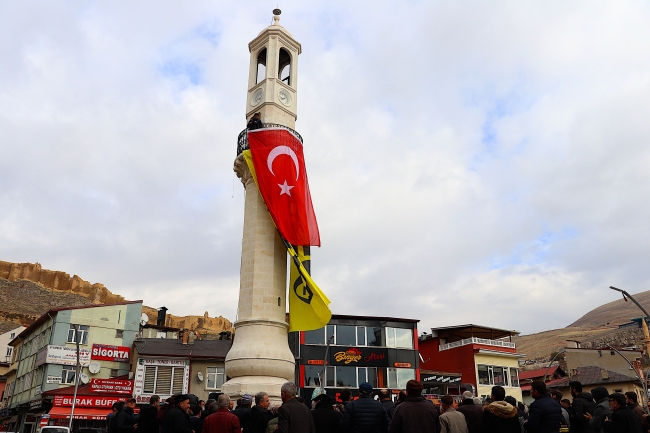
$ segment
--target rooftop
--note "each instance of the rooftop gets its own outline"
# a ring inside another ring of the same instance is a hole
[[[183,344],[181,339],[147,338],[134,341],[135,349],[140,356],[157,356],[176,357],[199,358],[225,358],[232,344],[232,340],[196,340],[190,344]]]
[[[472,324],[454,326],[431,328],[432,334],[446,338],[448,342],[456,341],[473,337],[492,340],[519,335],[519,331],[507,330]],[[422,335],[420,339],[430,338],[427,335]]]

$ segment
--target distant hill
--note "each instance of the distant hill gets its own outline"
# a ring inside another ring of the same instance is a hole
[[[15,263],[0,261],[0,329],[11,327],[11,323],[18,325],[29,325],[49,309],[94,304],[111,304],[125,301],[124,297],[112,293],[103,285],[98,283],[92,284],[75,275],[72,277],[65,272],[42,269],[40,263]],[[206,311],[203,315],[181,316],[167,314],[165,326],[180,328],[194,329],[204,336],[213,336],[222,331],[233,331],[232,323],[222,316],[211,318]],[[143,305],[143,311],[148,315],[150,324],[156,324],[157,310]]]
[[[626,302],[621,298],[598,307],[590,311],[567,327],[533,334],[519,336],[514,338],[519,353],[525,354],[527,359],[542,359],[566,346],[566,340],[576,340],[582,343],[583,347],[600,346],[608,343],[617,348],[635,346],[642,344],[642,335],[640,330],[632,328],[618,329],[619,325],[627,323],[633,318],[642,316],[641,310],[631,301]],[[632,294],[636,300],[650,310],[650,290],[636,294]]]

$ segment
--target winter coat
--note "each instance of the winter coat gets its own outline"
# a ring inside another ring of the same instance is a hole
[[[609,397],[604,397],[598,401],[595,407],[592,418],[589,422],[589,426],[595,431],[601,433],[603,432],[602,424],[606,417],[611,419],[612,412],[609,406]]]
[[[302,403],[298,402],[295,398],[293,398],[283,403],[278,410],[278,426],[277,433],[315,433],[315,428],[310,409]]]
[[[483,416],[483,412],[482,407],[475,404],[473,399],[464,399],[461,406],[459,406],[456,410],[464,414],[469,433],[480,433]]]
[[[154,406],[148,404],[143,406],[140,411],[140,417],[139,417],[137,433],[159,433],[159,426],[157,421],[157,417],[158,409]]]
[[[238,417],[240,421],[240,423],[242,423],[245,415],[247,413],[251,410],[251,407],[249,407],[238,406],[232,413]]]
[[[189,419],[189,415],[180,408],[178,406],[174,406],[168,410],[163,419],[162,433],[192,433]]]
[[[643,433],[641,422],[636,414],[626,406],[623,406],[613,412],[611,416],[611,421],[607,421],[603,423],[603,430],[608,433]]]
[[[383,433],[387,432],[389,423],[389,418],[382,404],[378,401],[374,400],[371,396],[362,394],[359,399],[352,401],[347,404],[340,423],[341,428],[343,432],[358,433]]]
[[[127,406],[116,415],[116,433],[133,433],[134,431],[135,417],[133,409]]]
[[[596,431],[591,428],[588,421],[584,416],[585,413],[589,413],[593,415],[596,404],[593,400],[591,393],[585,392],[581,392],[573,398],[571,409],[572,409],[571,418],[571,429],[572,433],[591,433]]]
[[[441,415],[439,419],[441,428],[441,433],[468,433],[467,425],[463,414],[457,411],[450,407]]]
[[[382,400],[384,401],[380,401],[380,402],[384,407],[390,419],[392,418],[392,415],[394,410],[395,404],[390,400]]]
[[[205,418],[203,422],[203,433],[241,433],[241,429],[239,419],[236,415],[233,414],[225,407],[219,409],[214,413]]]
[[[439,414],[432,403],[423,397],[407,397],[404,402],[395,408],[392,419],[390,422],[389,433],[440,433]]]
[[[341,430],[339,426],[342,414],[332,408],[328,401],[320,401],[312,412],[316,433],[337,433]]]
[[[518,415],[518,409],[505,401],[494,401],[494,402],[483,407],[483,416],[481,426],[481,433],[521,433],[521,427]]]
[[[268,423],[274,416],[270,411],[261,407],[256,405],[251,408],[251,410],[246,413],[244,417],[241,425],[243,429],[243,433],[265,433],[267,428]]]
[[[202,417],[196,416],[190,416],[189,420],[190,422],[190,428],[196,433],[202,433],[203,419],[200,418]]]
[[[524,428],[530,433],[558,433],[560,426],[562,416],[561,407],[559,403],[547,394],[544,394],[538,398],[530,405],[528,421],[524,424]]]

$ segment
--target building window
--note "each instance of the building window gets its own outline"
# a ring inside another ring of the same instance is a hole
[[[10,357],[12,355],[13,349],[12,347],[7,347],[6,356],[6,357]]]
[[[511,386],[514,387],[519,387],[518,370],[518,369],[514,367],[510,367],[510,372]]]
[[[370,382],[374,387],[378,387],[378,376],[376,367],[333,366],[328,366],[326,373],[326,384],[330,387],[355,388],[364,382]],[[307,368],[306,367],[305,372],[306,381],[307,381]],[[309,385],[305,382],[305,386],[320,386],[318,385]],[[321,370],[314,370],[319,372],[322,371],[322,367],[317,367]],[[317,374],[316,376],[316,381],[318,381]]]
[[[266,47],[259,52],[257,59],[256,81],[256,85],[262,81],[266,78],[266,62],[267,52]]]
[[[377,367],[357,367],[358,385],[365,382],[369,382],[374,388],[378,388],[378,382]]]
[[[336,325],[336,335],[335,339],[337,345],[352,346],[357,345],[356,332],[356,327],[354,326]]]
[[[75,336],[75,326],[78,326],[79,330],[79,344],[85,345],[87,343],[89,327],[88,325],[78,325],[70,324],[68,334],[67,343],[76,343]]]
[[[118,330],[120,329],[116,330],[116,333],[115,338],[123,338],[123,336],[124,330]]]
[[[145,372],[143,390],[144,394],[157,394],[170,395],[183,392],[184,372],[184,367],[152,366],[145,366]]]
[[[290,75],[291,57],[288,51],[280,47],[279,53],[278,72],[278,76],[282,82],[286,83],[287,85],[291,85]]]
[[[388,327],[386,330],[386,346],[389,347],[413,349],[413,333],[411,329],[396,328],[392,328]]]
[[[12,339],[15,338],[15,332],[12,332],[10,335],[11,340]]]
[[[61,379],[63,384],[73,384],[75,379],[76,369],[76,367],[72,366],[63,366]]]
[[[388,368],[388,388],[397,389],[406,389],[406,383],[410,380],[415,380],[415,369],[392,368]]]
[[[225,367],[207,367],[207,378],[206,389],[220,389],[225,380],[224,381],[225,375]]]
[[[504,386],[508,386],[507,379],[505,375],[507,370],[502,367],[493,366],[493,371],[494,385]]]
[[[305,372],[304,387],[320,387],[320,376],[323,371],[323,366],[305,365]]]
[[[492,382],[489,375],[490,371],[488,370],[488,366],[484,365],[478,365],[478,381],[479,385],[490,385]]]

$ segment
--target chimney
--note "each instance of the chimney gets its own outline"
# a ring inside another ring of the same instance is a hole
[[[189,342],[189,330],[187,329],[183,329],[182,332],[182,343],[183,345],[187,345]]]
[[[157,326],[167,326],[165,325],[166,319],[166,314],[167,308],[163,306],[164,307],[162,307],[158,309]]]
[[[231,331],[223,331],[219,333],[219,340],[230,340],[232,335]]]

